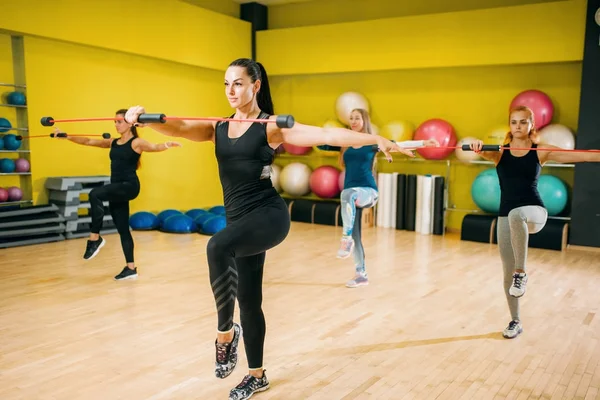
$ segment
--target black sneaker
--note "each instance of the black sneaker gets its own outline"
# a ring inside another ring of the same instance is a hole
[[[121,280],[132,279],[136,279],[137,277],[137,268],[131,269],[129,267],[125,266],[123,270],[119,274],[114,277],[114,279],[118,281]]]
[[[240,325],[233,323],[234,336],[231,343],[218,343],[215,341],[216,352],[215,373],[216,377],[223,379],[230,375],[235,368],[238,360],[238,346],[240,337],[242,333],[242,329]]]
[[[94,257],[99,253],[100,249],[104,246],[105,242],[104,238],[100,236],[98,240],[94,241],[89,240],[87,241],[86,250],[83,257],[86,260],[92,259]]]
[[[269,387],[269,382],[266,376],[266,371],[263,371],[263,375],[262,378],[257,378],[251,375],[246,375],[241,382],[234,388],[230,391],[229,400],[245,400],[250,398],[256,393],[266,391]]]

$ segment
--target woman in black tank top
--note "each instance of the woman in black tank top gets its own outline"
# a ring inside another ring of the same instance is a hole
[[[556,146],[544,145],[542,150],[538,150],[538,141],[533,112],[529,108],[522,106],[509,111],[510,131],[500,152],[481,152],[482,141],[473,142],[470,147],[484,158],[495,163],[499,179],[501,192],[501,200],[497,226],[498,245],[504,271],[504,290],[512,319],[502,334],[507,338],[513,338],[519,335],[523,330],[520,314],[519,298],[525,294],[528,278],[525,265],[527,254],[529,235],[539,232],[545,225],[548,215],[537,188],[538,181],[542,166],[550,160],[557,163],[598,162],[600,158],[597,153],[573,153],[552,151]],[[532,149],[530,150],[514,150],[519,148]]]
[[[91,221],[90,235],[83,258],[88,260],[96,256],[105,243],[105,239],[100,234],[105,213],[104,202],[108,202],[110,214],[119,234],[125,259],[127,264],[119,274],[115,276],[116,280],[137,278],[137,270],[134,263],[134,243],[129,228],[129,202],[138,196],[140,189],[140,183],[136,172],[139,166],[139,160],[142,152],[160,152],[172,147],[179,147],[180,143],[172,142],[153,144],[138,137],[136,127],[125,122],[122,118],[128,110],[122,109],[116,112],[116,116],[121,118],[115,120],[115,128],[121,136],[117,139],[92,139],[84,137],[68,136],[66,139],[78,144],[110,149],[109,155],[111,162],[111,180],[110,184],[94,188],[89,194]],[[59,132],[59,128],[55,128],[55,132]]]
[[[169,120],[163,124],[148,124],[151,128],[168,136],[182,137],[197,142],[210,141],[214,143],[226,210],[227,226],[209,239],[207,247],[210,280],[218,315],[216,347],[215,375],[220,378],[228,377],[236,365],[239,339],[243,336],[250,371],[238,386],[231,390],[229,397],[238,400],[245,399],[270,387],[263,369],[263,351],[266,325],[262,309],[262,280],[266,251],[280,244],[286,237],[290,228],[290,216],[286,204],[273,187],[270,177],[275,150],[283,143],[305,146],[326,145],[345,147],[354,146],[377,145],[390,160],[390,151],[398,151],[414,157],[413,153],[380,136],[354,132],[348,129],[323,128],[296,123],[292,128],[278,128],[275,123],[223,122]],[[233,116],[237,119],[275,119],[266,70],[252,59],[238,59],[231,63],[225,74],[225,92],[230,104],[236,111]],[[126,121],[137,122],[139,115],[145,113],[144,107],[137,106],[129,109],[126,115]],[[239,303],[241,326],[233,321],[236,295]]]

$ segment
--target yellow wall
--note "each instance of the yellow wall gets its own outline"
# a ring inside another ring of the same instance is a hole
[[[335,103],[338,96],[345,91],[360,91],[369,100],[373,122],[381,129],[392,120],[404,120],[412,122],[416,126],[429,118],[444,118],[454,125],[458,137],[474,136],[490,142],[487,137],[493,128],[506,122],[509,103],[516,94],[522,90],[536,88],[544,91],[550,95],[557,109],[554,121],[577,130],[581,70],[581,62],[571,63],[510,66],[449,68],[421,70],[404,70],[381,72],[337,74],[291,77],[273,77],[272,82],[273,96],[277,112],[293,114],[298,121],[320,126],[327,120],[336,118]],[[470,196],[471,184],[476,175],[486,167],[475,165],[455,165],[452,172],[450,202],[460,208],[477,209]],[[407,173],[426,173],[445,174],[445,164],[434,162],[423,163],[399,161],[392,164],[380,161],[379,170],[383,172],[399,171]],[[313,168],[321,163],[332,163],[336,160],[309,157],[301,158]],[[449,227],[459,228],[464,214],[450,213]],[[560,174],[567,174],[566,178],[572,183],[572,170],[559,170]],[[283,156],[278,163],[282,165],[290,161]],[[546,168],[545,173],[556,172]]]
[[[232,17],[239,18],[240,12],[240,4],[232,0],[180,0],[186,3],[192,4],[192,5],[224,14]],[[173,1],[180,1],[178,0],[170,0]]]
[[[574,0],[549,3],[490,9],[405,17],[285,29],[277,29],[257,32],[257,58],[266,65],[271,75],[289,75],[387,70],[468,66],[525,64],[547,62],[581,61],[583,54],[585,0]]]
[[[419,15],[470,10],[486,8],[503,7],[526,4],[550,2],[555,0],[450,0],[441,0],[399,1],[395,0],[320,0],[314,1],[274,5],[269,7],[269,29],[275,29],[314,25],[381,19],[413,15]]]
[[[50,133],[53,128],[43,127],[38,123],[42,116],[64,119],[76,117],[111,117],[117,109],[138,104],[145,106],[148,112],[159,112],[174,116],[225,116],[229,111],[222,88],[223,73],[174,63],[50,40],[27,37],[25,43],[30,124],[33,135]],[[223,203],[212,143],[195,143],[181,139],[183,147],[160,153],[145,153],[142,157],[142,167],[139,171],[142,188],[140,196],[132,204],[133,210],[161,210],[167,208],[187,209]],[[111,174],[108,150],[82,146],[70,142],[43,138],[31,139],[34,189],[34,197],[37,203],[44,203],[47,199],[43,181],[49,176]],[[105,131],[118,136],[111,121],[57,124],[63,130],[75,134],[99,134]],[[140,130],[141,136],[152,142],[165,142],[169,138],[146,128]]]
[[[238,57],[251,56],[251,26],[248,22],[179,1],[145,0],[129,0],[125,2],[118,0],[65,0],[57,1],[35,0],[3,0],[0,29],[72,42],[207,68],[221,70],[232,60]]]

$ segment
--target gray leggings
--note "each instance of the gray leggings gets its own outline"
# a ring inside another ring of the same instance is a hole
[[[516,269],[525,270],[525,265],[527,254],[529,235],[537,233],[544,227],[548,216],[546,208],[538,206],[522,206],[514,209],[510,211],[507,217],[498,217],[497,232],[499,249],[504,271],[504,287],[506,296],[512,319],[515,320],[520,320],[519,311],[519,299],[514,297],[509,294],[509,290],[512,284],[513,279],[513,275]]]

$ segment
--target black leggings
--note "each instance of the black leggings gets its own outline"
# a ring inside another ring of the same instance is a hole
[[[218,331],[227,331],[232,328],[236,295],[240,309],[240,316],[247,359],[250,369],[262,367],[264,342],[266,330],[266,325],[262,307],[262,280],[266,251],[280,244],[286,237],[290,229],[290,215],[286,204],[280,197],[234,221],[228,223],[224,229],[212,236],[207,245],[207,253],[210,280],[218,314]]]
[[[95,188],[89,193],[90,211],[92,219],[91,228],[91,233],[99,234],[103,224],[104,210],[103,201],[109,201],[109,210],[120,237],[125,258],[127,263],[134,263],[134,242],[129,227],[129,201],[134,199],[138,196],[140,189],[140,185],[138,180],[132,180],[132,181],[113,183]]]

